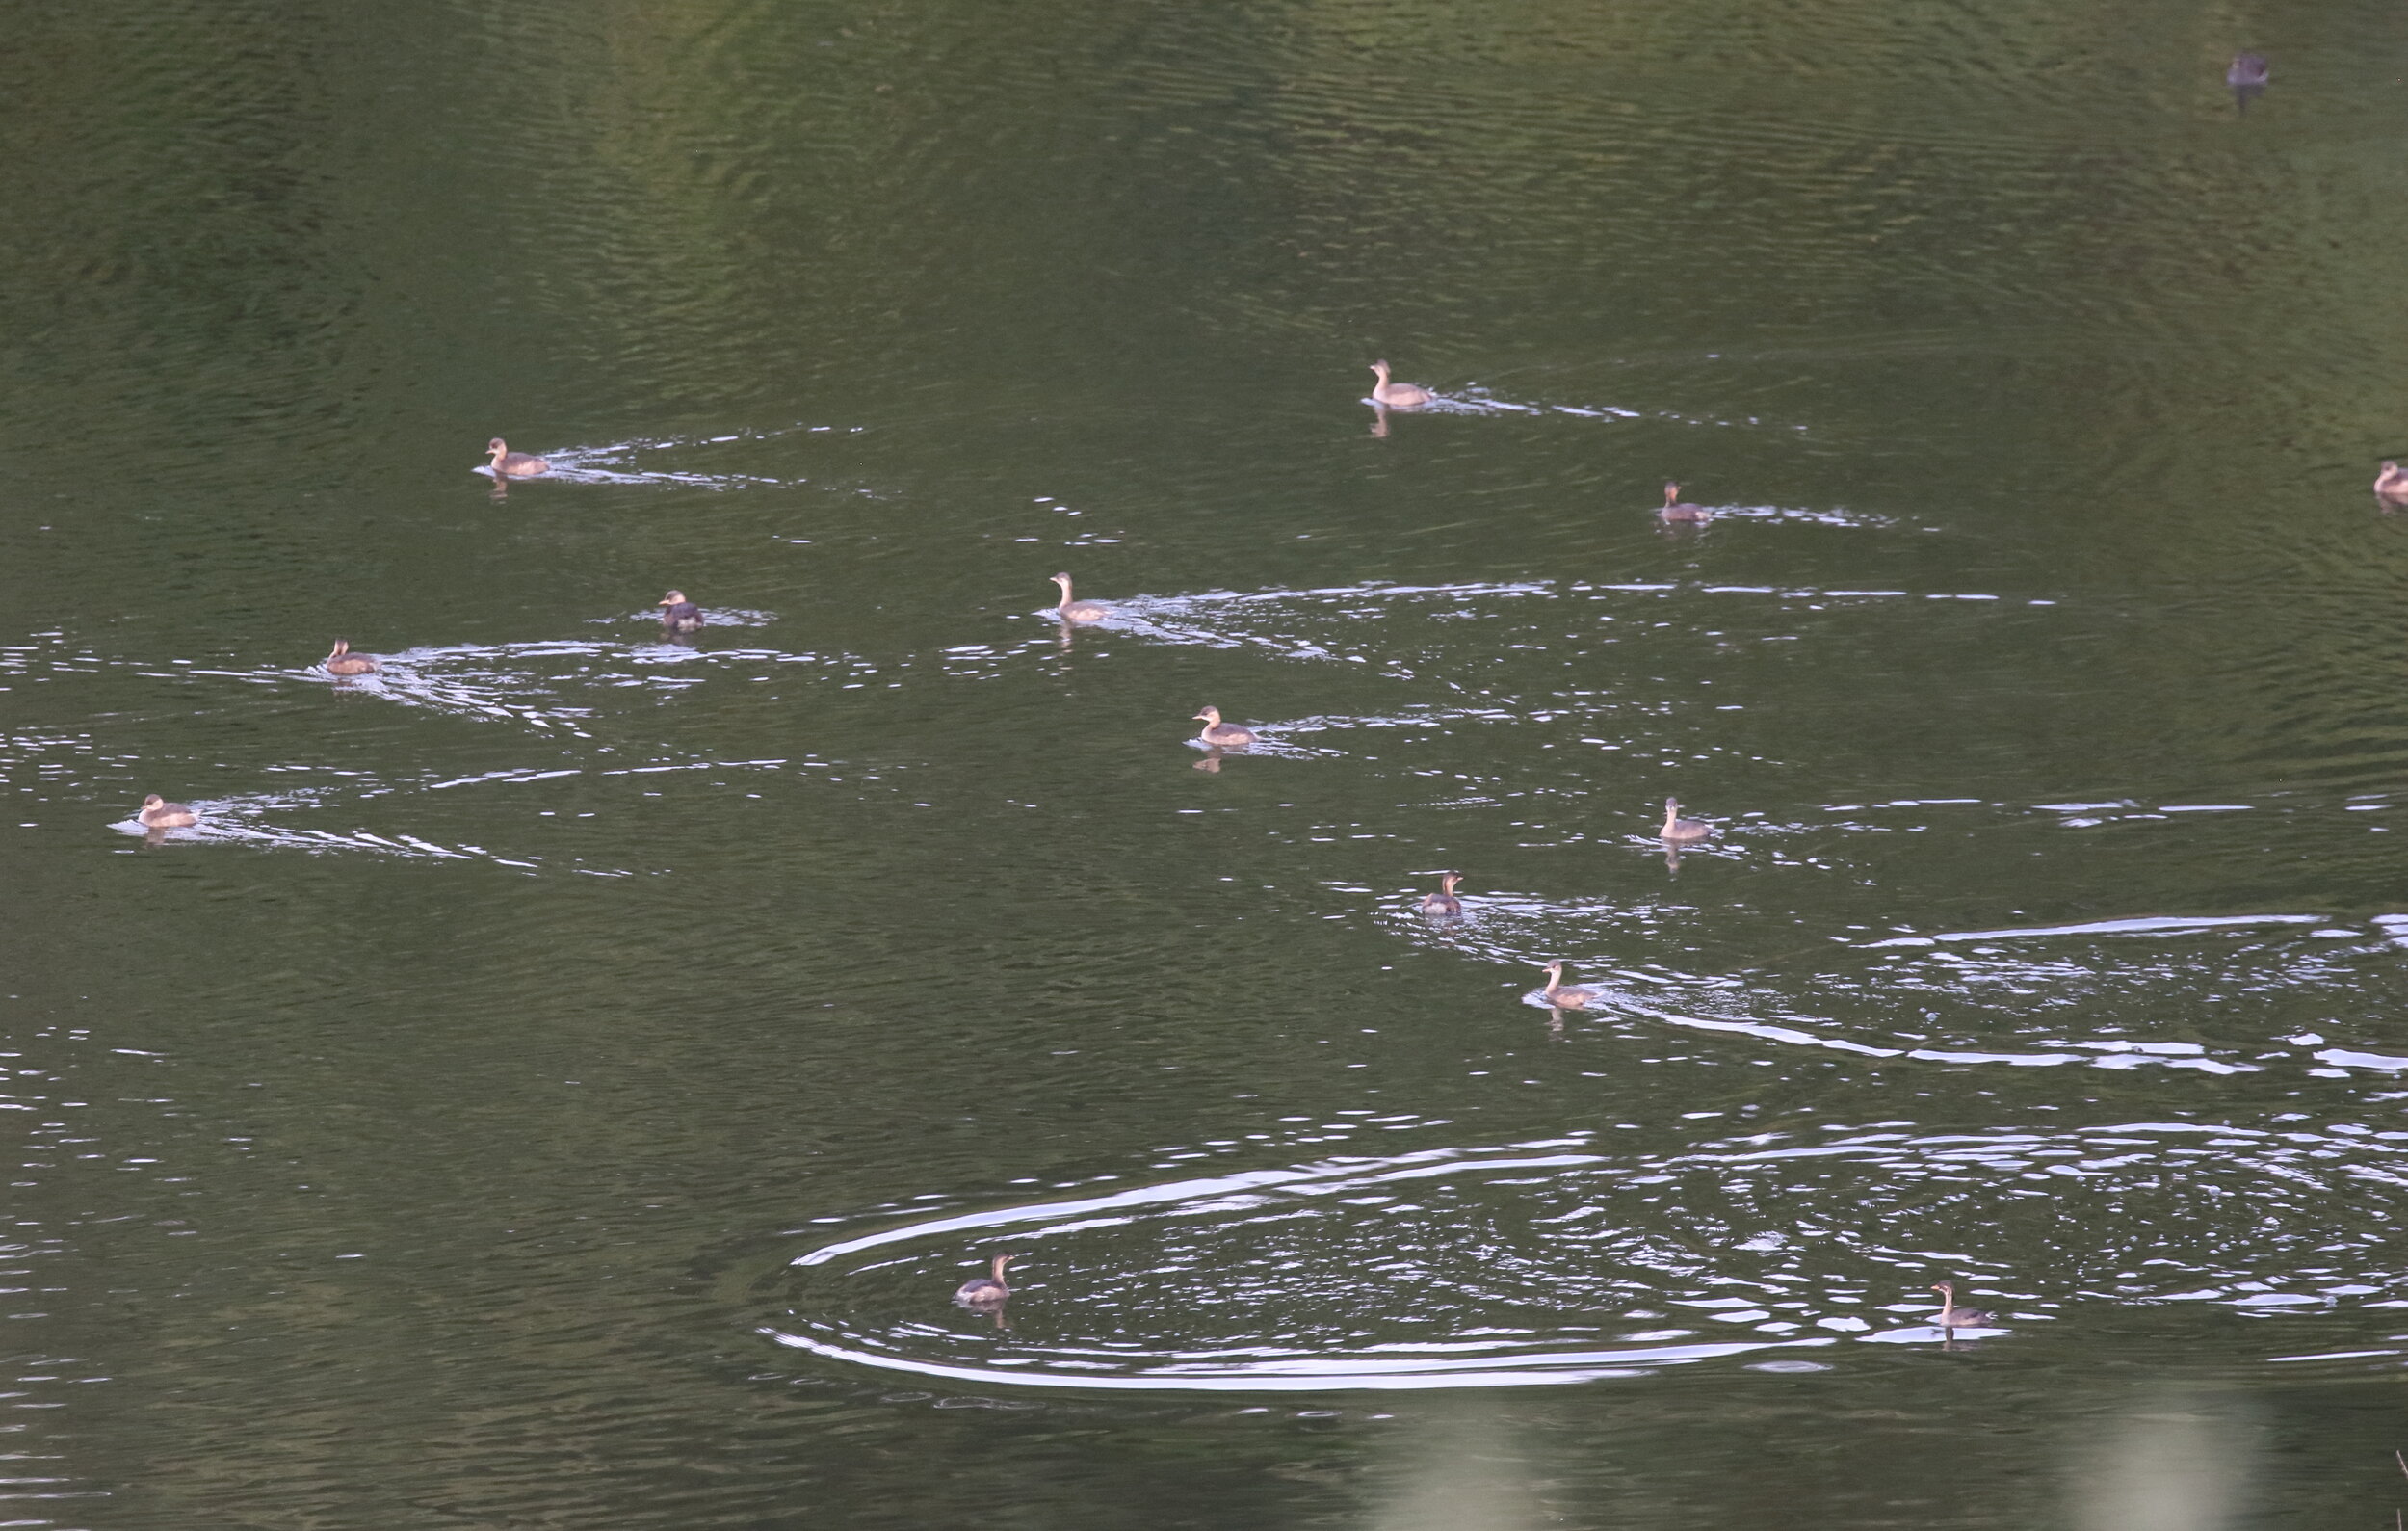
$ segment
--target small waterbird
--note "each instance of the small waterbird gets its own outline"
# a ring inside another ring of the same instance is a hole
[[[704,617],[699,607],[688,599],[681,590],[671,589],[658,604],[662,609],[661,622],[666,630],[675,633],[687,633],[697,631],[704,623]]]
[[[1946,1331],[1959,1327],[1981,1328],[1992,1326],[1998,1322],[1997,1315],[1989,1311],[1959,1307],[1954,1305],[1953,1283],[1947,1280],[1932,1284],[1931,1289],[1941,1293],[1943,1300],[1943,1307],[1934,1321]]]
[[[2235,54],[2225,79],[2236,96],[2238,112],[2244,114],[2250,100],[2264,90],[2270,77],[2269,62],[2262,55],[2250,50]]]
[[[1705,840],[1714,832],[1713,826],[1704,821],[1680,817],[1678,800],[1668,797],[1665,801],[1665,815],[1659,838],[1669,844],[1690,844]]]
[[[1660,519],[1668,522],[1688,522],[1702,523],[1712,519],[1712,511],[1698,504],[1679,501],[1680,484],[1667,482],[1664,487],[1664,502],[1658,514]]]
[[[487,449],[494,473],[508,477],[531,477],[548,473],[550,466],[547,460],[528,454],[510,452],[504,438],[494,437],[489,440]]]
[[[165,801],[159,794],[147,794],[138,816],[139,822],[147,828],[156,829],[183,828],[197,825],[197,814],[188,805]]]
[[[1391,383],[1391,364],[1383,359],[1370,365],[1378,380],[1370,395],[1375,403],[1391,408],[1404,409],[1419,408],[1434,401],[1436,394],[1415,384]]]
[[[1544,964],[1549,977],[1542,995],[1550,1005],[1559,1008],[1584,1008],[1593,999],[1598,997],[1598,991],[1591,988],[1562,985],[1561,977],[1567,963],[1558,958]]]
[[[1086,623],[1101,620],[1109,615],[1109,608],[1104,604],[1089,600],[1074,600],[1072,594],[1072,576],[1065,571],[1050,576],[1051,581],[1060,587],[1061,597],[1056,609],[1058,617],[1064,622]]]
[[[1251,745],[1258,738],[1254,732],[1242,726],[1222,722],[1220,713],[1217,707],[1205,706],[1193,717],[1207,724],[1197,737],[1207,744],[1223,748],[1237,748]]]
[[[1004,1279],[1005,1268],[1015,1256],[1008,1254],[998,1254],[992,1257],[989,1275],[974,1278],[957,1288],[954,1300],[962,1306],[976,1307],[989,1307],[1003,1303],[1009,1295],[1009,1289]]]

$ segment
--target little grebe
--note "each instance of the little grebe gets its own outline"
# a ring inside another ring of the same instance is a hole
[[[998,1254],[991,1259],[991,1275],[972,1279],[961,1285],[955,1294],[955,1302],[969,1307],[989,1307],[1002,1303],[1010,1293],[1004,1280],[1005,1267],[1015,1256],[1008,1254]]]
[[[1660,839],[1672,844],[1693,843],[1707,839],[1714,832],[1713,826],[1704,821],[1679,817],[1679,805],[1676,799],[1666,798],[1665,803],[1665,818],[1660,833]]]
[[[1442,887],[1440,891],[1426,894],[1420,908],[1425,914],[1453,917],[1462,913],[1461,902],[1453,892],[1460,880],[1460,874],[1451,872],[1442,874]]]
[[[1370,395],[1375,403],[1392,408],[1417,408],[1434,401],[1437,396],[1431,391],[1410,383],[1397,383],[1390,381],[1391,366],[1387,360],[1379,360],[1370,365],[1378,380]]]
[[[1960,1327],[1976,1328],[1988,1327],[1998,1322],[1996,1314],[1982,1310],[1954,1307],[1953,1286],[1951,1281],[1944,1280],[1932,1284],[1930,1289],[1940,1292],[1943,1298],[1943,1307],[1934,1320],[1946,1330]]]
[[[508,451],[504,438],[496,437],[490,440],[487,450],[491,458],[493,470],[500,475],[510,477],[530,477],[548,473],[550,465],[547,460],[532,455]]]
[[[1206,744],[1227,748],[1244,747],[1256,742],[1256,733],[1242,726],[1223,723],[1217,707],[1207,706],[1193,716],[1207,724],[1197,736]]]
[[[2236,54],[2225,77],[2236,96],[2238,109],[2244,114],[2249,100],[2264,91],[2270,77],[2269,62],[2263,56],[2254,52],[2245,51]]]
[[[196,812],[187,805],[165,801],[159,794],[147,794],[138,816],[139,822],[147,828],[158,829],[192,827],[198,823]]]
[[[1561,960],[1553,960],[1545,965],[1549,977],[1542,995],[1550,1005],[1559,1008],[1584,1008],[1597,996],[1597,991],[1591,988],[1562,985],[1561,979],[1566,963]]]
[[[1669,522],[1705,522],[1711,520],[1713,514],[1710,509],[1694,503],[1678,501],[1680,485],[1667,482],[1664,487],[1664,503],[1658,513],[1660,519]]]
[[[1066,622],[1082,623],[1101,620],[1109,615],[1109,608],[1103,604],[1089,600],[1073,600],[1072,595],[1072,578],[1066,571],[1049,577],[1060,589],[1061,598],[1056,609],[1060,620]]]
[[[2380,471],[2372,488],[2377,496],[2389,499],[2408,499],[2408,470],[2403,470],[2395,461],[2385,460],[2380,465]]]
[[[699,607],[686,598],[682,591],[671,589],[658,604],[663,609],[661,620],[665,628],[671,632],[694,632],[704,625],[704,617]]]
[[[378,668],[376,661],[365,656],[351,654],[348,640],[337,639],[330,653],[322,666],[329,673],[340,675],[351,675],[374,673]]]

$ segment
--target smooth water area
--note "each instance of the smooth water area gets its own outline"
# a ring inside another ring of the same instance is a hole
[[[2408,1350],[2408,524],[2369,495],[2377,460],[2404,455],[2402,14],[2363,3],[2240,13],[1956,3],[1502,9],[1429,3],[273,7],[141,0],[110,10],[35,5],[8,53],[12,233],[0,243],[0,767],[11,1182],[0,1525],[39,1527],[657,1525],[2326,1527],[2393,1518]],[[1375,411],[1368,364],[1385,356],[1436,406]],[[996,1254],[1017,1257],[999,1310],[948,1300]],[[514,483],[480,471],[494,435],[556,468]],[[710,613],[699,634],[665,636],[653,603],[677,587]],[[1656,838],[1667,796],[1717,832],[1674,854]],[[2245,114],[2222,84],[2238,48],[2274,61]],[[1236,752],[1192,742],[1205,704],[1262,735]],[[194,805],[198,827],[144,834],[145,792]],[[342,636],[381,669],[337,678],[319,660]],[[1057,622],[1057,569],[1107,618]],[[1421,912],[1442,871],[1462,873],[1460,917]],[[1992,1320],[1937,1328],[1935,1280]],[[1658,521],[1669,479],[1712,522]],[[1587,1002],[1545,1002],[1555,958]]]

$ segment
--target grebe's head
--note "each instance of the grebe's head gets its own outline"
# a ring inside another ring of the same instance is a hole
[[[658,604],[662,606],[672,606],[686,603],[687,598],[683,592],[672,588]]]
[[[1050,581],[1063,588],[1066,593],[1071,588],[1072,582],[1072,577],[1067,571],[1055,573],[1049,576]]]
[[[1388,381],[1391,370],[1391,364],[1385,359],[1373,362],[1370,366],[1370,370],[1374,371],[1382,382]]]
[[[1952,1303],[1953,1283],[1948,1280],[1943,1280],[1931,1284],[1930,1289],[1940,1292]]]
[[[1681,487],[1675,482],[1667,482],[1664,487],[1664,498],[1666,505],[1676,503]]]
[[[2398,462],[2392,460],[2385,460],[2380,464],[2380,470],[2386,475],[2398,473],[2400,471]]]
[[[331,657],[339,657],[348,653],[351,647],[347,639],[337,638],[333,643]]]
[[[506,454],[508,450],[506,442],[503,438],[497,437],[489,439],[487,450],[489,454],[498,456]]]
[[[994,1279],[1000,1281],[1008,1263],[1017,1257],[1011,1254],[996,1254],[991,1261],[991,1269]]]
[[[1216,725],[1221,723],[1221,715],[1216,706],[1206,706],[1192,717]]]
[[[164,805],[164,799],[160,794],[152,793],[145,796],[143,805],[145,809],[160,807]]]
[[[1442,875],[1442,891],[1452,893],[1461,878],[1461,874],[1450,872]]]

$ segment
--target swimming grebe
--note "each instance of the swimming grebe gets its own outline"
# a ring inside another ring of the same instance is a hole
[[[1668,797],[1665,801],[1665,818],[1660,832],[1660,839],[1672,844],[1687,844],[1705,840],[1714,832],[1713,826],[1704,821],[1678,817],[1679,805],[1677,800]]]
[[[1378,380],[1370,395],[1375,403],[1392,408],[1417,408],[1432,402],[1437,396],[1430,391],[1411,383],[1398,383],[1390,382],[1391,366],[1387,360],[1379,360],[1370,365]]]
[[[159,794],[147,794],[138,816],[139,822],[147,828],[162,829],[191,827],[197,824],[197,814],[186,805],[166,802]]]
[[[350,675],[373,673],[379,669],[376,661],[365,656],[351,654],[348,640],[337,639],[330,653],[322,666],[329,673],[340,675]]]
[[[510,477],[530,477],[548,473],[550,465],[547,460],[528,454],[509,452],[504,438],[496,437],[490,440],[487,449],[492,461],[492,467],[497,474]]]
[[[686,598],[682,591],[671,589],[658,604],[663,610],[661,620],[665,628],[671,632],[694,632],[704,625],[704,617],[699,607]]]
[[[1229,748],[1247,746],[1255,742],[1257,737],[1254,732],[1239,726],[1223,723],[1217,707],[1206,706],[1193,716],[1205,722],[1206,726],[1197,737],[1209,745]]]
[[[2270,76],[2268,62],[2264,56],[2253,52],[2246,51],[2236,54],[2225,77],[2236,96],[2238,109],[2244,114],[2249,100],[2264,91]]]
[[[2380,471],[2372,488],[2377,496],[2389,499],[2408,499],[2408,470],[2403,470],[2395,461],[2386,460],[2380,463]]]
[[[1550,1005],[1559,1008],[1584,1008],[1598,995],[1596,990],[1587,987],[1564,986],[1560,980],[1566,964],[1563,960],[1554,960],[1545,964],[1549,977],[1542,995]]]
[[[1664,503],[1658,513],[1660,519],[1669,522],[1705,522],[1711,520],[1713,514],[1711,510],[1695,503],[1678,502],[1680,488],[1679,484],[1667,482],[1664,487]]]
[[[1016,1256],[1009,1254],[998,1254],[991,1259],[991,1275],[972,1279],[957,1288],[954,1300],[958,1304],[969,1307],[989,1307],[1002,1303],[1010,1293],[1004,1280],[1005,1267]]]
[[[1462,911],[1460,900],[1455,896],[1453,890],[1460,880],[1460,874],[1451,872],[1442,874],[1442,890],[1426,895],[1421,906],[1422,911],[1426,914],[1445,916],[1459,916]]]
[[[1943,1298],[1943,1307],[1934,1321],[1945,1330],[1960,1327],[1977,1328],[1992,1326],[1998,1322],[1997,1315],[1988,1311],[1954,1307],[1952,1281],[1944,1280],[1932,1284],[1930,1289],[1940,1292]]]
[[[1066,572],[1060,572],[1049,578],[1060,588],[1061,598],[1056,609],[1060,620],[1067,622],[1091,622],[1103,620],[1109,615],[1109,608],[1103,604],[1089,600],[1073,600],[1072,595],[1072,577]]]

